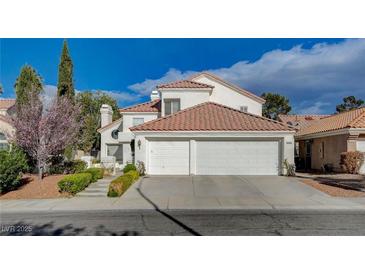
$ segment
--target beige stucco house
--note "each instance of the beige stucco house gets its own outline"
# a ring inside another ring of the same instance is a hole
[[[13,136],[14,132],[15,131],[10,118],[10,115],[14,109],[15,101],[15,99],[0,99],[0,149],[5,149],[8,147],[9,143],[9,139]]]
[[[300,168],[322,170],[326,164],[332,165],[335,171],[341,171],[340,161],[341,153],[351,151],[356,151],[365,152],[365,106],[358,109],[342,113],[329,116],[314,116],[308,115],[305,117],[313,117],[303,122],[296,123],[294,115],[288,116],[281,116],[280,120],[289,124],[297,126],[298,130],[295,136],[297,164]],[[360,170],[360,173],[365,173],[365,164]],[[296,120],[304,119],[302,117]]]

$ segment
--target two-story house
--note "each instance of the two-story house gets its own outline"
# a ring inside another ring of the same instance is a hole
[[[252,93],[225,81],[210,73],[203,72],[188,79],[160,85],[151,93],[151,101],[126,108],[120,109],[122,116],[119,120],[112,122],[112,111],[109,105],[103,105],[101,109],[101,159],[106,156],[115,156],[118,162],[123,165],[127,163],[141,161],[145,163],[147,174],[212,175],[277,175],[283,173],[283,162],[285,158],[290,163],[294,163],[294,138],[295,130],[286,124],[262,117],[262,106],[265,101]]]

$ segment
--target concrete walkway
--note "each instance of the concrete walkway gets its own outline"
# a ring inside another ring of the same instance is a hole
[[[321,210],[356,210],[365,211],[365,198],[338,198],[332,197],[300,182],[294,178],[271,176],[150,176],[137,181],[121,198],[95,197],[78,197],[59,199],[15,200],[0,200],[0,213],[15,212],[52,211],[128,210],[152,209],[165,210],[260,210],[266,211],[291,210],[308,210],[312,211]]]
[[[106,197],[107,195],[110,182],[116,178],[122,175],[122,173],[117,173],[116,175],[105,177],[107,178],[100,179],[96,182],[95,183],[91,183],[86,189],[76,194],[76,196],[81,197]]]

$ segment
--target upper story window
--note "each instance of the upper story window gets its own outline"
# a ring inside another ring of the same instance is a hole
[[[169,115],[174,113],[180,111],[180,99],[165,99],[164,101],[164,105],[165,115]]]
[[[240,111],[245,112],[249,111],[248,110],[248,106],[240,106]]]
[[[144,118],[133,118],[132,122],[133,126],[136,126],[144,123]]]

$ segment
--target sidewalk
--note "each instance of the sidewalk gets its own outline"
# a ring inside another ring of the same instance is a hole
[[[119,198],[97,197],[72,197],[74,198],[23,200],[4,200],[0,201],[0,213],[31,212],[77,211],[108,210],[153,210],[157,207],[161,210],[181,210],[185,209],[194,210],[251,210],[274,211],[287,210],[324,211],[328,210],[337,211],[347,210],[352,211],[365,211],[365,198],[328,198],[327,204],[310,204],[299,201],[270,201],[264,204],[260,201],[249,200],[245,201],[243,199],[239,200],[232,199],[231,203],[222,205],[218,200],[211,199],[209,201],[205,199],[198,201],[185,201],[184,206],[180,203],[173,203],[170,201],[161,201],[149,199],[149,197],[144,197],[143,202],[135,203],[130,203],[130,199]]]

